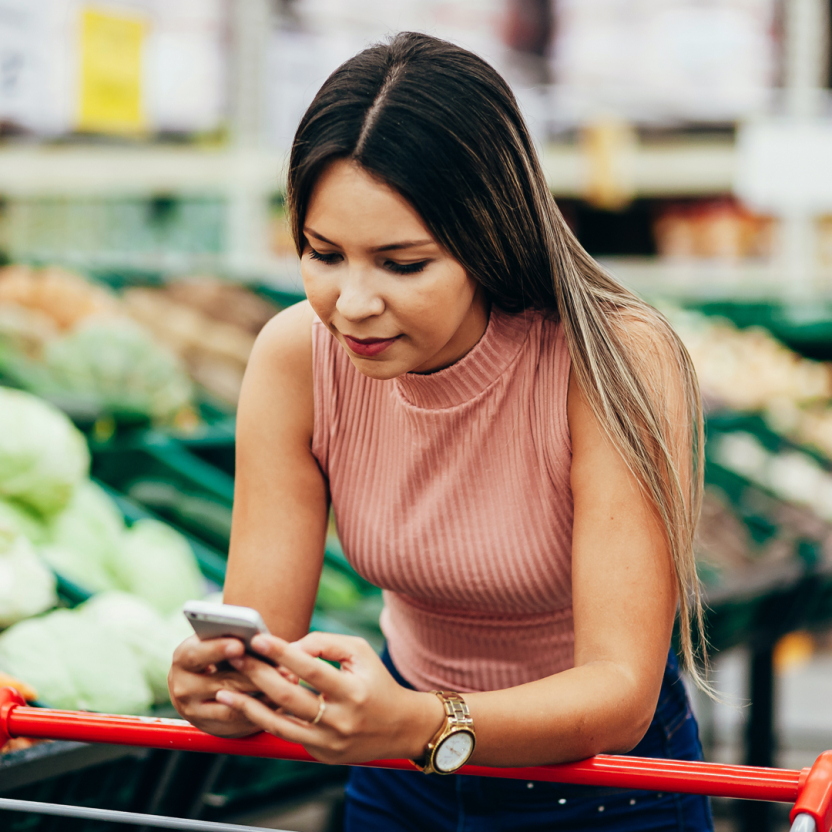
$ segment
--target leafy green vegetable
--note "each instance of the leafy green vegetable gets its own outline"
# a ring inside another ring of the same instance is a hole
[[[141,713],[147,711],[154,699],[145,678],[141,663],[134,651],[120,640],[111,630],[74,611],[59,610],[49,614],[21,622],[0,635],[0,669],[32,685],[45,703],[57,708],[93,710],[114,713]]]
[[[64,337],[48,342],[45,351],[45,366],[50,376],[50,391],[43,391],[51,397],[63,393],[83,409],[142,415],[156,419],[170,419],[183,406],[190,402],[193,388],[184,366],[174,354],[162,346],[144,329],[130,320],[90,318]]]
[[[86,480],[79,487],[69,505],[52,522],[49,529],[49,546],[43,549],[43,555],[56,570],[85,588],[93,591],[117,588],[118,582],[112,570],[120,548],[124,543],[125,528],[122,514],[111,498],[98,485]]]
[[[21,535],[0,530],[0,627],[7,627],[21,620],[49,609],[57,604],[56,581],[54,574],[43,564],[28,539]]]
[[[105,592],[96,596],[82,605],[77,611],[101,628],[108,629],[133,649],[140,661],[146,678],[153,693],[154,701],[158,704],[169,702],[167,678],[174,649],[183,640],[178,633],[159,612],[146,601],[134,595],[122,592]]]
[[[55,407],[26,392],[0,387],[0,498],[12,498],[41,515],[48,517],[60,512],[70,501],[79,483],[88,476],[90,458],[85,439],[66,416]]]
[[[179,608],[185,601],[204,596],[205,585],[196,560],[187,540],[170,526],[155,520],[143,519],[136,522],[126,534],[115,561],[113,570],[123,588],[142,597],[163,614],[168,614]]]
[[[118,582],[106,565],[92,557],[88,557],[78,550],[56,545],[49,544],[38,548],[39,553],[43,560],[57,573],[73,582],[88,592],[96,592],[104,590],[113,590],[119,588]]]
[[[47,529],[39,517],[32,513],[29,509],[13,500],[6,500],[0,499],[0,529],[21,534],[35,544],[43,543],[47,538]]]

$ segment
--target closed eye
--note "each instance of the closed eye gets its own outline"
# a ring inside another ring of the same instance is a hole
[[[400,275],[405,275],[416,274],[424,270],[431,261],[426,260],[413,263],[403,264],[388,260],[383,264],[387,270]],[[334,265],[343,259],[341,254],[335,252],[331,253],[322,253],[317,251],[310,246],[308,252],[310,259],[321,262],[326,265]]]
[[[405,275],[418,273],[424,270],[429,263],[429,260],[417,262],[416,263],[402,264],[391,261],[386,261],[385,266],[387,269],[397,274]]]
[[[336,263],[341,256],[341,255],[337,253],[323,254],[309,247],[309,257],[314,260],[319,261],[327,265],[332,265]]]

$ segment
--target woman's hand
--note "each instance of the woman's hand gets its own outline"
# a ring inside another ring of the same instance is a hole
[[[257,688],[249,679],[234,670],[223,670],[221,663],[244,655],[243,642],[233,638],[221,638],[201,641],[195,636],[191,636],[179,645],[174,653],[168,683],[172,703],[180,715],[202,730],[217,736],[228,738],[245,736],[259,731],[260,727],[247,719],[243,713],[216,700],[216,693],[221,690],[232,690],[246,692],[256,692]]]
[[[312,756],[324,763],[353,764],[381,758],[421,758],[426,744],[441,725],[445,711],[436,696],[405,689],[393,679],[372,648],[364,639],[315,631],[294,644],[273,636],[259,635],[252,640],[252,649],[290,671],[319,691],[325,703],[318,724],[312,724],[321,710],[321,698],[313,692],[286,679],[278,670],[248,655],[231,658],[231,664],[278,707],[277,712],[232,684],[216,691],[216,700],[239,714],[240,724],[254,725],[286,740],[302,744]],[[320,659],[339,662],[339,670]]]

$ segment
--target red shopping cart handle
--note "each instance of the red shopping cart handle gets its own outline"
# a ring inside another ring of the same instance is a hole
[[[819,832],[829,832],[832,819],[832,752],[824,752],[812,768],[802,771],[623,756],[599,755],[583,761],[566,764],[511,768],[498,768],[468,765],[459,770],[462,774],[665,792],[676,792],[789,803],[796,803],[793,815],[804,813],[814,817]],[[10,738],[19,737],[90,742],[317,762],[302,746],[262,733],[239,739],[223,739],[203,732],[184,720],[102,714],[29,707],[17,691],[4,687],[0,692],[0,747]],[[410,760],[376,760],[359,765],[396,769],[416,770]]]

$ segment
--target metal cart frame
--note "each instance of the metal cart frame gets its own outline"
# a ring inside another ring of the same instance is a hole
[[[795,804],[791,812],[792,832],[830,832],[832,828],[832,750],[822,753],[813,766],[800,771],[747,766],[602,755],[575,763],[517,768],[496,768],[468,765],[460,773],[524,780],[685,793]],[[221,739],[203,732],[184,720],[101,714],[30,707],[11,687],[0,689],[0,746],[13,737],[76,741],[318,762],[301,746],[264,733],[240,739]],[[102,820],[194,830],[251,830],[255,828],[171,818],[22,801],[4,801],[0,808],[98,818]],[[409,760],[378,760],[360,765],[405,770],[416,770]]]

